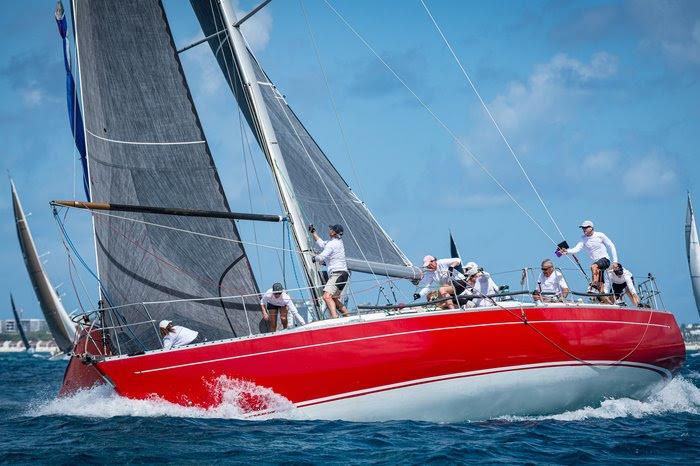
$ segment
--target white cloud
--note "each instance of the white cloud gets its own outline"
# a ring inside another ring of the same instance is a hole
[[[597,52],[586,62],[561,54],[554,55],[548,62],[535,66],[530,76],[524,81],[514,81],[508,84],[505,90],[488,102],[487,106],[518,156],[538,150],[542,142],[552,138],[554,128],[570,120],[585,97],[589,95],[591,86],[616,74],[618,61],[616,56],[603,52]],[[475,112],[473,129],[464,139],[468,147],[479,157],[485,160],[486,154],[505,153],[504,144],[489,118],[484,113],[480,106]],[[467,156],[463,155],[464,162],[468,165]]]
[[[261,51],[266,47],[270,39],[270,34],[273,22],[272,16],[269,10],[269,7],[265,7],[254,15],[244,23],[241,27],[242,32],[253,51]],[[240,9],[239,3],[237,0],[234,6],[237,15],[240,20],[247,12]]]
[[[652,154],[632,161],[628,165],[622,177],[624,187],[627,194],[634,197],[655,197],[666,193],[676,185],[677,175],[674,169],[666,162],[656,155]]]
[[[617,166],[619,158],[619,154],[615,151],[608,150],[604,150],[599,152],[585,156],[581,164],[581,168],[588,174],[603,173],[608,173],[615,169]]]
[[[46,93],[35,84],[37,83],[30,83],[30,85],[26,87],[20,88],[20,94],[24,103],[27,107],[32,108],[36,107],[43,103],[46,97]]]
[[[698,64],[700,64],[700,20],[695,22],[692,29],[687,37],[682,40],[678,40],[674,41],[670,40],[666,40],[662,41],[662,48],[671,58],[677,61]]]

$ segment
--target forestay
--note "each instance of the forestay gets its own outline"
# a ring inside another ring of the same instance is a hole
[[[294,113],[282,95],[267,76],[253,55],[248,51],[265,104],[289,178],[284,180],[293,191],[305,224],[315,224],[324,236],[328,225],[339,223],[345,226],[344,242],[349,266],[352,270],[401,277],[416,277],[416,270],[379,225],[365,205],[351,189]],[[248,96],[243,91],[235,59],[224,33],[209,40],[210,45],[238,103],[260,145],[265,146],[260,133],[256,128],[256,123]],[[201,24],[204,34],[208,36],[224,29],[224,24],[215,1],[207,0],[191,0],[192,6]]]
[[[101,202],[220,211],[230,211],[177,55],[162,5],[158,0],[99,1],[76,0],[74,4],[77,42],[85,120],[92,200]],[[233,220],[138,213],[121,213],[115,216],[95,213],[94,218],[98,267],[103,298],[108,306],[121,306],[126,304],[255,294],[259,292],[247,257],[240,243],[218,240],[215,236],[239,241],[239,233]],[[243,299],[175,302],[122,307],[106,325],[166,319],[193,329],[209,340],[259,333],[260,314],[256,296]],[[134,326],[120,333],[121,352],[161,347],[154,324],[148,323]],[[166,229],[144,224],[140,220],[175,228]],[[180,230],[195,231],[212,237],[196,236]],[[132,342],[124,347],[125,338]]]

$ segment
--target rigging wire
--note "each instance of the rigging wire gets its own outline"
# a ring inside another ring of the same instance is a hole
[[[368,49],[382,64],[406,89],[431,116],[449,135],[455,142],[479,167],[534,224],[553,244],[557,245],[557,243],[546,231],[542,226],[522,205],[513,195],[491,172],[481,161],[460,139],[454,132],[434,111],[424,100],[419,97],[416,93],[379,54],[359,32],[347,21],[343,15],[339,12],[326,0],[322,0],[327,6],[340,20]]]
[[[508,150],[517,164],[541,204],[555,227],[563,239],[564,236],[556,221],[553,217],[544,200],[535,186],[502,130],[483,99],[472,80],[459,59],[450,43],[439,26],[424,0],[420,0],[420,2],[445,44],[449,50],[470,86],[504,142]]]

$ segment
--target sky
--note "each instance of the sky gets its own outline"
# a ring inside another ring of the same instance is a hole
[[[448,257],[448,231],[452,231],[464,261],[474,260],[494,274],[497,282],[519,289],[519,268],[538,267],[541,260],[554,254],[551,239],[577,241],[581,220],[590,219],[616,243],[621,261],[639,280],[651,271],[656,276],[665,305],[681,323],[700,321],[692,295],[685,250],[684,227],[687,190],[700,206],[700,159],[697,152],[700,116],[700,1],[505,1],[493,2],[426,0],[429,9],[556,222],[552,222],[419,1],[388,2],[327,0],[452,132],[447,132],[339,19],[323,0],[275,0],[244,25],[242,29],[263,67],[322,148],[406,255],[417,264],[425,254]],[[39,250],[44,253],[45,266],[70,312],[78,307],[73,285],[86,306],[95,301],[96,285],[84,271],[71,280],[65,254],[48,202],[53,199],[81,198],[80,173],[67,115],[61,44],[53,16],[54,0],[4,3],[0,24],[4,35],[0,58],[0,127],[2,168],[14,178]],[[207,45],[180,54],[185,73],[232,210],[277,213],[281,210],[261,151],[245,155],[246,134],[240,132],[238,110]],[[0,271],[6,294],[12,292],[27,317],[41,317],[16,240],[8,183],[0,205]],[[203,36],[187,1],[163,1],[176,44],[181,47]],[[66,220],[71,236],[88,263],[95,264],[89,218],[85,213],[71,212]],[[275,258],[257,248],[248,248],[260,284],[276,281],[279,271]],[[240,225],[244,240],[280,244],[280,228],[247,224]],[[586,287],[567,260],[557,259],[575,291]],[[483,165],[540,225],[529,219],[479,166]],[[239,13],[251,9],[256,2],[236,2]],[[11,317],[8,298],[0,319]],[[404,293],[412,293],[411,284],[403,284]]]

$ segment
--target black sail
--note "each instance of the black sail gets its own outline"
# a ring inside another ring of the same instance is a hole
[[[265,103],[289,177],[288,181],[293,189],[305,223],[317,225],[323,233],[328,225],[339,223],[345,226],[344,245],[351,269],[369,272],[382,275],[390,269],[405,275],[415,274],[415,269],[408,267],[410,263],[387,234],[383,230],[365,205],[352,190],[292,110],[283,96],[265,73],[253,55],[249,53]],[[240,107],[259,142],[262,145],[250,104],[242,89],[236,62],[224,33],[208,41]],[[225,28],[215,1],[207,0],[190,0],[205,35],[209,36]]]
[[[222,211],[230,210],[183,73],[162,4],[157,0],[76,0],[74,14],[84,112],[92,200],[114,203]],[[130,324],[118,331],[121,352],[158,348],[160,343],[155,327],[146,321],[166,319],[193,329],[209,340],[259,333],[260,315],[256,297],[222,299],[218,296],[256,295],[258,288],[236,226],[233,220],[132,213],[119,213],[112,216],[94,213],[98,268],[105,304],[112,307],[124,306],[105,317],[107,324]]]

